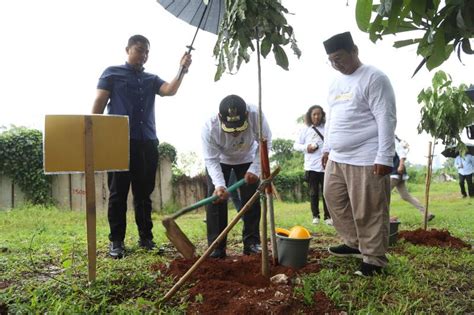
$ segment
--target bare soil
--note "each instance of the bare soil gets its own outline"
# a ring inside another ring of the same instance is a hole
[[[456,249],[467,248],[470,250],[471,246],[460,239],[452,236],[447,230],[436,230],[438,229],[425,230],[420,228],[416,230],[410,231],[399,231],[399,238],[403,238],[407,241],[416,245],[420,245],[437,247],[452,248]]]
[[[310,249],[308,256],[308,264],[302,268],[297,270],[283,266],[270,266],[270,277],[280,274],[286,275],[289,279],[284,283],[275,283],[261,275],[261,255],[248,256],[242,255],[229,256],[224,259],[206,259],[188,281],[190,285],[188,300],[190,304],[187,310],[187,314],[298,314],[337,314],[341,313],[323,292],[317,291],[309,297],[310,301],[305,305],[303,296],[295,296],[294,287],[300,285],[299,275],[319,272],[321,268],[318,262],[326,253]],[[158,264],[152,266],[152,270],[160,270],[166,275],[175,277],[176,281],[189,270],[195,261],[177,258],[168,265]],[[163,280],[157,279],[158,283]]]

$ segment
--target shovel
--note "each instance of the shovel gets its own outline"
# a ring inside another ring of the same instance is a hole
[[[202,206],[207,205],[217,200],[219,198],[215,195],[204,199],[193,204],[178,211],[172,215],[163,219],[162,223],[166,230],[166,235],[171,242],[182,255],[186,259],[191,259],[195,258],[195,247],[179,227],[174,220],[182,215],[187,213]],[[229,192],[233,192],[245,183],[245,179],[241,179],[226,189]]]

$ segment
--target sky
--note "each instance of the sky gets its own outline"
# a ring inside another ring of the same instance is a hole
[[[78,1],[56,0],[18,0],[0,2],[0,27],[2,34],[0,57],[3,62],[0,79],[0,126],[23,126],[43,130],[45,114],[89,114],[96,94],[97,80],[106,67],[125,63],[126,58],[125,47],[129,36],[136,34],[146,35],[152,44],[145,70],[158,75],[168,82],[177,74],[180,59],[193,37],[195,28],[173,16],[154,0],[84,0]],[[399,37],[389,36],[375,44],[370,41],[368,35],[358,30],[355,19],[355,0],[306,1],[298,0],[283,0],[283,4],[292,13],[286,17],[294,30],[302,56],[298,60],[291,50],[286,49],[290,61],[289,72],[277,66],[271,54],[262,61],[262,108],[272,130],[273,138],[294,139],[300,127],[295,122],[314,103],[327,108],[326,98],[329,85],[337,74],[328,63],[322,42],[335,34],[350,30],[359,50],[359,57],[363,63],[374,65],[387,74],[393,85],[397,100],[397,135],[410,144],[409,162],[426,165],[429,135],[417,133],[421,106],[417,102],[417,93],[431,85],[431,78],[438,69],[448,72],[456,85],[473,83],[472,75],[473,57],[464,55],[462,65],[454,55],[441,67],[430,72],[425,67],[412,79],[412,73],[420,61],[415,46],[398,49],[392,47],[393,41]],[[157,133],[161,142],[167,142],[175,146],[180,156],[194,153],[201,157],[200,130],[206,119],[217,113],[220,100],[228,94],[238,94],[249,103],[258,104],[257,55],[253,52],[250,63],[243,64],[238,74],[224,74],[219,82],[214,82],[216,63],[212,53],[217,36],[200,30],[194,43],[193,62],[176,96],[156,98],[156,113]],[[436,148],[434,165],[441,165],[443,160],[439,153],[443,148],[440,143]]]

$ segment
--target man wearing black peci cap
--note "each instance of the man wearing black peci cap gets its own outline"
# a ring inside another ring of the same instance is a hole
[[[246,204],[257,189],[261,167],[260,167],[258,121],[258,109],[253,105],[249,105],[240,97],[236,95],[229,95],[221,101],[218,114],[211,117],[204,125],[201,136],[207,176],[208,196],[215,195],[219,197],[216,203],[208,205],[206,209],[206,217],[208,245],[212,244],[228,224],[228,213],[227,202],[229,195],[227,188],[229,181],[231,170],[234,170],[237,180],[245,178],[246,184],[240,187],[240,193],[242,205]],[[259,203],[255,202],[252,207],[243,217],[244,225],[242,235],[244,248],[243,253],[247,255],[260,253],[260,242],[259,228],[261,208]],[[211,254],[211,258],[226,258],[226,239],[224,239]],[[262,115],[263,138],[267,139],[268,151],[271,146],[271,132],[264,116]]]
[[[330,87],[328,100],[329,110],[326,126],[322,162],[325,167],[324,195],[336,230],[343,240],[343,244],[329,248],[329,252],[335,256],[363,258],[356,275],[370,276],[381,272],[388,262],[385,255],[388,248],[389,224],[390,176],[395,148],[396,109],[394,91],[387,76],[375,67],[362,64],[358,56],[358,50],[349,32],[334,35],[323,43],[333,68],[341,73]]]

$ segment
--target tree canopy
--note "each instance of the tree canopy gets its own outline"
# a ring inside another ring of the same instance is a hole
[[[248,62],[250,59],[250,51],[254,51],[255,47],[252,41],[258,38],[260,54],[265,58],[272,50],[276,63],[283,69],[288,70],[289,63],[288,58],[283,47],[289,44],[294,53],[299,57],[301,53],[296,43],[292,27],[287,22],[285,15],[289,11],[277,0],[225,0],[226,6],[226,10],[220,27],[217,41],[214,48],[214,55],[218,62],[216,74],[214,78],[217,82],[226,70],[230,72],[238,71],[243,61]]]
[[[461,62],[461,52],[468,54],[474,54],[469,39],[474,37],[474,0],[446,0],[443,7],[440,0],[380,0],[380,4],[373,4],[373,0],[357,0],[356,11],[356,18],[358,26],[361,30],[370,34],[370,38],[374,43],[386,35],[414,31],[417,35],[411,38],[395,41],[394,47],[398,48],[410,45],[417,44],[417,54],[424,58],[415,70],[414,76],[424,64],[430,70],[439,66],[450,57],[454,50]]]
[[[432,80],[432,86],[421,91],[418,96],[418,103],[423,104],[421,111],[421,120],[418,126],[418,133],[424,131],[431,135],[434,139],[440,139],[444,145],[456,145],[460,151],[464,152],[466,148],[460,136],[464,128],[474,121],[474,108],[473,103],[465,91],[467,87],[464,83],[457,87],[452,85],[452,80],[450,76],[442,71],[437,71]]]

